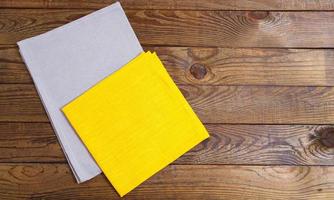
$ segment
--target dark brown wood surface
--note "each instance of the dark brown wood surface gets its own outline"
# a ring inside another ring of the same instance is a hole
[[[178,85],[181,91],[201,120],[205,123],[254,124],[330,124],[334,119],[334,88],[330,87],[313,87],[265,86],[215,86],[207,85],[203,86],[189,85]],[[33,84],[0,84],[0,105],[4,114],[0,116],[0,122],[47,122],[48,119]]]
[[[235,48],[176,47],[154,47],[145,47],[146,50],[156,51],[160,57],[168,71],[176,83],[180,84],[203,85],[232,85],[236,86],[245,85],[264,85],[287,86],[334,86],[334,49],[294,49],[256,48],[249,49]],[[0,45],[0,83],[11,83],[32,84],[32,80],[15,45]]]
[[[187,46],[198,46],[205,47],[209,46],[228,47],[274,47],[307,48],[334,47],[334,20],[329,20],[334,18],[334,12],[302,12],[270,11],[205,11],[201,10],[197,11],[191,10],[127,10],[126,13],[139,39],[143,45]],[[0,44],[13,44],[19,40],[36,35],[74,20],[93,11],[94,10],[71,9],[2,9],[0,13]]]
[[[221,124],[205,124],[206,127],[210,133],[211,138],[205,141],[175,161],[175,164],[181,165],[186,164],[190,165],[194,164],[209,165],[214,164],[219,165],[223,164],[248,165],[334,165],[334,151],[332,148],[334,144],[330,142],[332,138],[331,134],[334,130],[334,127],[329,125],[233,125]],[[2,148],[2,153],[0,156],[0,162],[41,162],[45,163],[54,162],[66,162],[65,158],[49,123],[12,123],[0,122],[0,144]]]
[[[260,0],[190,0],[120,0],[124,8],[129,9],[168,9],[173,10],[173,9],[196,10],[334,10],[333,0]],[[0,3],[0,8],[89,8],[98,9],[116,2],[116,0],[40,0],[2,0]]]
[[[140,41],[146,50],[156,51],[172,77],[207,128],[211,137],[200,144],[127,195],[124,199],[334,199],[334,30],[334,0],[127,0],[121,2]],[[79,186],[74,179],[38,96],[30,76],[19,54],[16,41],[46,32],[110,4],[116,1],[80,0],[1,0],[0,5],[0,199],[119,199],[118,195],[105,177],[101,175]]]
[[[180,199],[184,200],[193,199],[276,199],[280,200],[293,199],[326,199],[330,200],[334,194],[334,190],[332,186],[334,181],[334,168],[325,166],[321,167],[297,166],[252,166],[198,165],[172,165],[164,169],[140,186],[133,192],[126,195],[124,199],[171,199],[169,200]],[[0,192],[4,199],[66,199],[118,199],[118,195],[107,181],[105,177],[99,176],[88,182],[83,184],[76,184],[69,168],[66,164],[0,164],[0,171],[1,175],[0,180],[2,185]]]

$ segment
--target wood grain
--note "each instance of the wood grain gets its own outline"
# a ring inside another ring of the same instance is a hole
[[[178,85],[181,91],[200,118],[205,123],[221,123],[244,124],[330,124],[334,121],[334,88],[330,87],[291,87],[259,86],[208,86]],[[33,85],[15,84],[0,84],[0,110],[2,110],[0,117],[0,121],[5,122],[11,121],[20,122],[47,122],[48,120],[36,91]]]
[[[179,87],[192,107],[203,122],[212,123],[238,123],[261,124],[331,124],[334,119],[333,107],[334,103],[334,88],[330,87],[273,87],[269,86],[265,87],[255,86],[181,86]]]
[[[14,84],[10,85],[4,84],[0,84],[0,121],[15,122],[15,121],[32,122],[49,122],[41,102],[33,85],[25,85],[19,84],[21,85]]]
[[[22,58],[19,53],[18,47],[13,45],[0,45],[0,83],[32,83],[32,80],[30,76],[26,66],[23,61]]]
[[[143,184],[128,194],[124,199],[204,199],[275,199],[279,200],[292,199],[334,199],[334,167],[324,167],[278,166],[274,167],[268,166],[226,166],[202,165],[194,166],[180,165],[178,166],[169,166],[155,175]],[[67,165],[59,164],[0,164],[0,181],[2,185],[0,188],[0,194],[3,199],[105,199],[120,199],[108,181],[101,175],[84,184],[76,184],[71,174]]]
[[[0,145],[1,151],[0,158],[0,162],[67,162],[58,142],[55,134],[49,123],[0,123]]]
[[[145,0],[120,0],[144,49],[157,51],[168,71],[209,131],[211,137],[194,148],[130,193],[124,199],[294,199],[334,199],[334,86],[334,45],[334,12],[323,11],[334,11],[334,0]],[[81,185],[76,183],[28,73],[15,45],[17,41],[46,32],[110,4],[116,0],[0,0],[0,195],[0,199],[120,199],[103,174]]]
[[[256,47],[313,48],[334,47],[334,21],[329,19],[334,18],[334,12],[277,12],[255,11],[189,11],[181,10],[177,11],[167,10],[128,10],[127,14],[132,25],[141,43],[145,45],[194,46],[245,47]],[[40,34],[74,20],[93,11],[91,10],[77,10],[63,9],[59,10],[55,9],[50,10],[36,9],[2,9],[0,13],[0,44],[13,44],[20,40]]]
[[[334,49],[328,49],[267,49],[217,48],[168,47],[152,47],[146,49],[156,51],[162,60],[168,71],[175,81],[180,84],[205,85],[250,85],[303,86],[334,86]],[[195,67],[199,65],[203,67]]]
[[[298,125],[234,125],[212,124],[205,125],[210,135],[210,139],[206,140],[176,161],[175,164],[226,164],[249,165],[334,165],[334,126]]]
[[[172,9],[207,10],[334,10],[334,4],[333,0],[306,0],[304,1],[298,0],[225,0],[152,0],[119,0],[125,9]],[[106,0],[102,1],[98,0],[59,0],[55,1],[45,0],[2,0],[0,3],[0,7],[4,8],[91,8],[98,9],[109,5],[115,2],[115,0]]]
[[[209,132],[211,137],[197,146],[174,162],[173,164],[183,165],[184,164],[194,165],[201,164],[211,164],[262,165],[334,165],[334,138],[330,137],[334,132],[334,126],[300,125],[235,125],[213,124],[205,124],[206,127]],[[67,162],[57,141],[56,137],[49,123],[0,123],[0,143],[1,149],[0,162]]]
[[[265,85],[288,86],[334,86],[334,49],[260,49],[226,48],[207,48],[185,47],[145,47],[146,50],[156,51],[160,57],[168,71],[176,83],[181,84],[208,85]],[[32,81],[26,67],[23,62],[16,46],[12,45],[0,45],[0,83],[32,83]]]

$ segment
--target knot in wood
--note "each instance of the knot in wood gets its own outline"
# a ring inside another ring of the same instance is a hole
[[[315,135],[311,135],[310,139],[318,141],[321,145],[327,148],[334,148],[334,127],[325,127],[318,130],[315,133]]]
[[[190,73],[197,79],[203,79],[207,73],[207,69],[206,68],[203,64],[196,63],[194,64],[190,67]]]

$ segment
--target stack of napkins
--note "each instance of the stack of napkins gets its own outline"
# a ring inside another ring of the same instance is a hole
[[[99,83],[63,108],[63,111],[102,170],[121,196],[125,195],[135,187],[166,166],[200,142],[208,137],[208,133],[174,83],[156,55],[148,52],[142,54],[113,74]]]
[[[78,182],[85,181],[99,174],[101,169],[121,196],[127,193],[209,136],[206,130],[189,105],[167,72],[156,54],[148,52],[144,53],[119,3],[115,4],[43,35],[19,42],[20,51],[26,63],[57,134],[60,142]]]

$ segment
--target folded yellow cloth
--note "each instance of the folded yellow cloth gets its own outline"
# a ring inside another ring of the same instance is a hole
[[[62,110],[106,176],[122,197],[137,186],[202,141],[210,136],[170,77],[156,54],[148,52],[143,53],[116,72],[103,80],[64,107]]]

